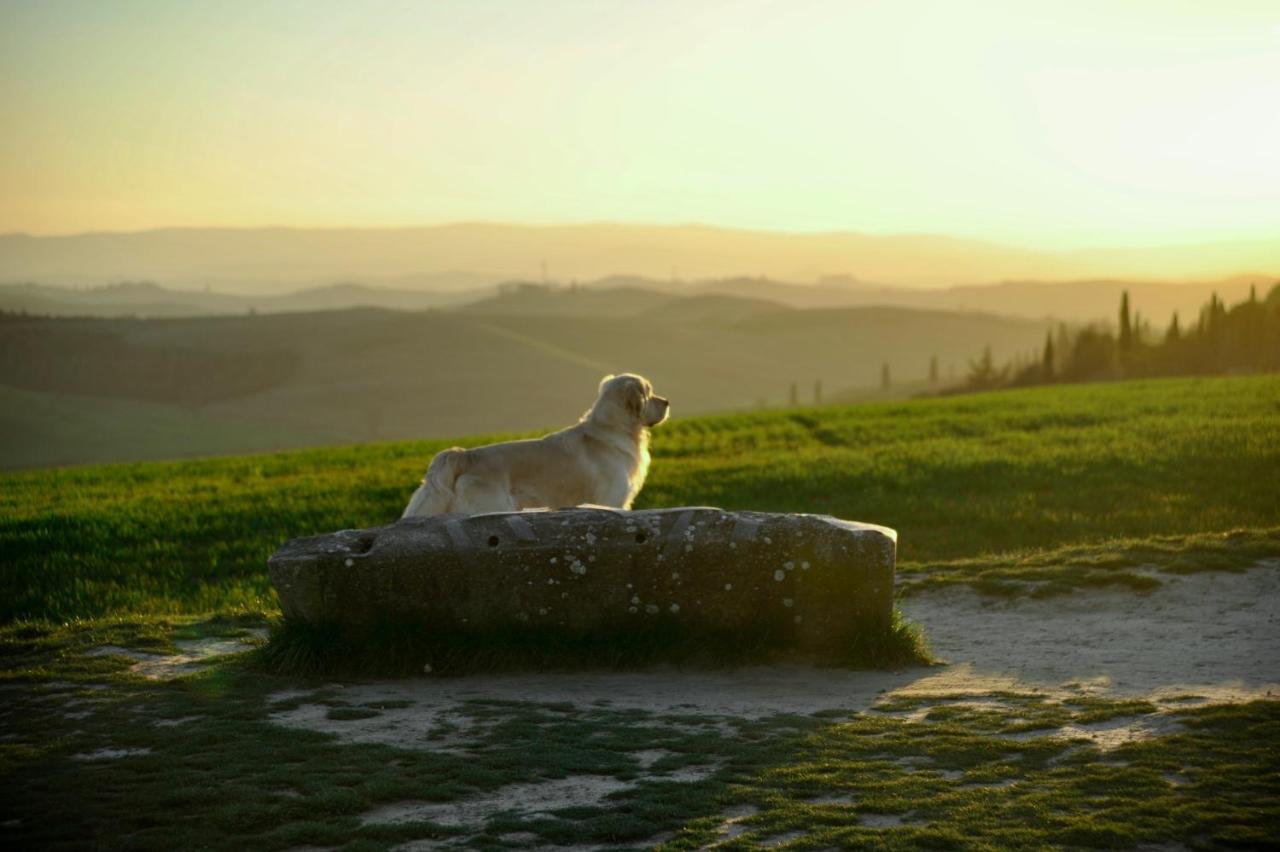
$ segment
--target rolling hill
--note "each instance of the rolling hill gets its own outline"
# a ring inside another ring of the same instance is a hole
[[[113,284],[83,288],[60,287],[32,283],[0,285],[0,311],[48,316],[77,317],[179,317],[232,315],[250,313],[273,313],[372,307],[401,310],[419,310],[460,304],[478,298],[475,292],[458,293],[370,286],[353,283],[342,283],[306,288],[278,295],[250,296],[210,290],[188,290],[168,288],[152,282],[120,282]]]
[[[801,309],[895,306],[934,310],[975,312],[1079,323],[1113,319],[1123,291],[1129,291],[1133,306],[1159,330],[1176,311],[1184,322],[1194,318],[1213,292],[1230,303],[1246,298],[1251,287],[1264,294],[1277,280],[1269,275],[1242,275],[1229,278],[1186,283],[1108,279],[1049,282],[1027,281],[928,289],[883,286],[843,277],[827,278],[815,284],[787,283],[761,277],[741,277],[695,281],[662,281],[635,276],[611,276],[580,284],[563,285],[514,281],[468,290],[422,290],[341,283],[267,296],[251,296],[204,290],[173,289],[152,283],[122,283],[81,289],[34,284],[0,285],[0,311],[50,316],[99,317],[182,317],[291,312],[371,307],[399,310],[458,309],[471,313],[622,317],[654,310],[678,312],[683,308],[717,319],[782,306]]]
[[[1073,323],[1115,320],[1122,293],[1128,291],[1132,305],[1158,329],[1163,328],[1174,312],[1178,312],[1184,324],[1197,316],[1200,309],[1214,293],[1229,303],[1243,300],[1254,287],[1261,296],[1277,281],[1277,276],[1257,275],[1240,275],[1227,278],[1178,283],[1163,281],[1111,279],[1083,279],[1063,281],[1009,281],[990,284],[959,286],[930,290],[901,288],[863,287],[850,291],[848,304],[884,304],[940,310],[973,311],[1032,318],[1046,318]],[[838,281],[828,280],[828,290]]]
[[[642,371],[673,401],[675,415],[782,404],[795,382],[807,401],[817,380],[829,392],[878,384],[882,364],[888,363],[898,384],[924,379],[931,356],[938,356],[944,374],[958,372],[987,344],[999,359],[1040,346],[1044,323],[996,316],[882,307],[799,310],[718,296],[680,300],[664,295],[654,304],[602,315],[427,311],[414,313],[371,309],[175,319],[8,319],[0,323],[0,386],[41,399],[11,397],[0,413],[0,465],[9,466],[184,456],[296,446],[535,429],[571,423],[590,403],[596,383],[606,373]],[[105,440],[100,431],[108,425],[116,441]]]

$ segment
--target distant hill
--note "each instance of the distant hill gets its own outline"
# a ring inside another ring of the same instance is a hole
[[[1089,279],[1053,282],[1024,281],[954,287],[932,290],[862,286],[845,292],[846,299],[839,304],[877,304],[934,309],[992,313],[1030,318],[1048,318],[1071,322],[1084,322],[1116,319],[1122,292],[1128,291],[1132,305],[1157,328],[1163,327],[1176,310],[1184,322],[1194,318],[1213,292],[1230,303],[1247,297],[1252,286],[1262,296],[1280,277],[1263,275],[1241,275],[1228,278],[1186,283],[1108,279]],[[827,292],[838,289],[828,281]]]
[[[498,294],[459,306],[460,311],[469,313],[532,316],[595,317],[618,317],[636,315],[671,301],[673,297],[668,293],[631,286],[597,287],[551,287],[531,283],[516,282],[500,285]]]
[[[643,318],[653,320],[666,320],[687,324],[733,324],[755,317],[773,315],[790,308],[777,302],[712,293],[669,298],[641,314]]]
[[[476,288],[511,279],[544,278],[591,280],[621,272],[656,279],[719,279],[747,274],[787,281],[814,281],[825,275],[845,275],[895,285],[945,286],[1003,280],[1056,280],[1091,277],[1180,279],[1220,277],[1245,271],[1280,272],[1280,240],[1089,251],[1049,252],[937,235],[877,235],[852,232],[784,233],[692,225],[666,226],[606,224],[530,226],[500,224],[459,224],[428,227],[344,229],[272,228],[178,228],[129,233],[94,233],[64,236],[0,235],[0,280],[84,286],[122,280],[152,280],[174,287],[278,293],[337,280],[356,280],[372,286],[445,291]]]
[[[0,285],[0,310],[50,316],[137,317],[151,318],[232,315],[251,312],[272,313],[374,307],[402,310],[417,310],[453,306],[475,298],[475,294],[375,287],[352,283],[345,283],[309,288],[273,296],[245,296],[207,290],[174,290],[149,282],[127,282],[79,289],[33,284]]]
[[[713,288],[687,287],[678,292],[671,289],[651,289],[631,283],[619,283],[615,279],[604,284],[594,283],[584,286],[556,287],[527,283],[500,285],[497,295],[461,306],[458,310],[467,313],[512,316],[542,316],[615,318],[638,317],[669,320],[686,324],[699,322],[722,323],[737,321],[746,317],[789,309],[784,303],[721,293]],[[780,284],[775,286],[802,291],[808,288]],[[654,283],[640,279],[635,283]]]
[[[82,289],[34,284],[0,285],[0,310],[54,316],[91,316],[110,317],[131,315],[153,317],[238,313],[248,310],[248,303],[236,297],[218,293],[174,290],[149,282],[122,282]]]
[[[1225,279],[1189,283],[1113,280],[1081,280],[1061,282],[1010,282],[931,289],[892,287],[839,277],[829,277],[816,284],[794,284],[755,276],[676,282],[632,276],[613,276],[572,286],[511,281],[473,291],[427,291],[343,283],[259,297],[200,290],[177,290],[146,282],[77,289],[32,284],[0,285],[0,310],[50,316],[147,317],[176,317],[331,310],[370,307],[399,310],[456,309],[475,314],[624,317],[646,313],[691,316],[719,322],[756,314],[771,306],[804,309],[887,306],[994,314],[1077,323],[1114,319],[1122,292],[1128,290],[1133,307],[1157,328],[1163,327],[1176,310],[1184,321],[1193,320],[1212,292],[1230,303],[1245,298],[1252,287],[1265,294],[1278,279],[1272,276],[1243,275]]]
[[[806,309],[864,307],[905,307],[926,310],[977,313],[1076,323],[1115,320],[1123,291],[1129,291],[1132,306],[1156,328],[1162,328],[1176,310],[1184,322],[1193,320],[1213,292],[1230,303],[1247,297],[1252,286],[1263,296],[1278,280],[1272,276],[1244,275],[1225,279],[1188,283],[1112,280],[1084,280],[1061,282],[1013,282],[932,289],[890,287],[840,278],[828,278],[814,285],[788,283],[755,276],[674,283],[636,277],[613,277],[572,287],[534,284],[500,285],[503,294],[465,305],[462,310],[516,315],[625,316],[648,310],[720,321],[758,313],[767,306]]]
[[[882,285],[872,286],[849,278],[827,279],[814,284],[798,284],[782,282],[762,277],[739,277],[692,282],[688,287],[694,293],[739,297],[770,301],[798,308],[845,307],[872,304],[892,304],[893,301],[868,299],[868,293],[875,292],[889,294],[901,291],[912,292],[909,288],[886,287]]]
[[[536,429],[569,424],[588,406],[601,375],[628,370],[646,373],[673,402],[675,415],[783,404],[794,382],[803,401],[811,400],[815,381],[833,398],[842,389],[876,386],[885,362],[899,384],[922,381],[935,354],[944,373],[963,377],[969,359],[989,344],[998,360],[1040,347],[1045,323],[991,315],[889,308],[802,310],[715,295],[679,300],[658,293],[665,301],[631,315],[576,316],[455,311],[408,312],[362,309],[179,319],[0,319],[0,385],[15,403],[0,413],[0,466],[246,451],[281,447]]]
[[[280,296],[266,298],[257,306],[260,311],[273,312],[345,309],[355,307],[371,307],[401,310],[419,310],[456,304],[471,297],[456,293],[445,293],[437,291],[376,287],[355,283],[341,283],[332,285],[308,288]]]

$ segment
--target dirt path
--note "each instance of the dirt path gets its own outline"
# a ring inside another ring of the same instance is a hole
[[[924,627],[936,654],[962,667],[926,680],[940,682],[978,677],[1057,689],[1083,689],[1110,695],[1155,697],[1192,693],[1216,700],[1245,700],[1280,691],[1280,562],[1268,562],[1240,574],[1209,572],[1184,576],[1161,575],[1164,585],[1150,594],[1094,591],[1042,600],[992,601],[960,588],[908,600],[902,609]]]

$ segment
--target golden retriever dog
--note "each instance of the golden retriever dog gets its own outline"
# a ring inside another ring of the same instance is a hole
[[[648,448],[649,429],[665,420],[669,412],[669,401],[654,394],[651,382],[636,374],[607,376],[600,382],[597,400],[575,425],[538,439],[497,443],[473,449],[453,448],[438,453],[432,460],[422,481],[401,517],[426,516],[453,513],[478,514],[536,508],[561,508],[587,503],[627,509],[643,485],[650,459]]]

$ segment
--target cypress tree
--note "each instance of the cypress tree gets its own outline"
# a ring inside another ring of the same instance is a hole
[[[1126,289],[1122,294],[1119,318],[1119,345],[1122,352],[1127,353],[1132,345],[1132,328],[1130,318],[1129,295]]]
[[[1054,349],[1052,332],[1051,331],[1046,334],[1046,339],[1043,352],[1042,363],[1042,377],[1045,382],[1050,382],[1054,380]]]
[[[882,364],[881,379],[881,388],[885,390],[889,389],[891,385],[890,376],[890,371],[888,363],[886,362]]]

